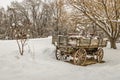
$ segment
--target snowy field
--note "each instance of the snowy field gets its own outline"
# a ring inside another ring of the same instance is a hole
[[[105,55],[103,60],[106,62],[101,64],[99,63],[86,66],[77,66],[69,63],[56,60],[54,55],[55,49],[55,48],[51,43],[51,37],[48,38],[36,39],[29,40],[26,46],[25,45],[26,50],[25,51],[24,56],[20,56],[18,52],[18,49],[16,41],[12,40],[0,40],[0,80],[120,80],[120,45],[118,45],[119,49],[115,50],[111,49],[108,47],[104,48]]]

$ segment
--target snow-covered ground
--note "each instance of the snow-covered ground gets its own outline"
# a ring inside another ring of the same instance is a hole
[[[24,55],[25,56],[20,56],[18,50],[17,44],[16,41],[12,40],[3,40],[5,41],[0,40],[0,80],[120,80],[120,49],[115,50],[111,49],[108,47],[104,48],[105,56],[104,54],[104,59],[105,63],[100,64],[100,63],[95,64],[86,66],[77,66],[69,63],[56,60],[54,55],[55,53],[55,48],[51,43],[51,37],[47,37],[49,38],[35,39],[33,39],[29,40],[25,48],[26,48]],[[117,46],[120,48],[120,45]]]

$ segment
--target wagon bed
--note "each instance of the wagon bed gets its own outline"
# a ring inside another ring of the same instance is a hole
[[[93,48],[102,47],[106,47],[107,43],[107,40],[106,39],[92,38],[86,38],[79,36],[68,36],[58,35],[58,37],[55,43],[56,46],[62,46],[60,47],[65,46],[73,47],[86,48]]]

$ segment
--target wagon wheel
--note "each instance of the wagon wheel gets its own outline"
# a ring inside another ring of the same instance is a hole
[[[67,57],[64,53],[64,52],[59,49],[56,49],[56,51],[55,55],[57,60],[61,60],[65,61]]]
[[[86,60],[86,50],[84,49],[80,49],[78,50],[74,53],[73,60],[74,64],[79,65],[84,65]]]
[[[97,52],[97,62],[101,63],[99,62],[101,62],[103,58],[104,52],[102,48],[99,48]]]

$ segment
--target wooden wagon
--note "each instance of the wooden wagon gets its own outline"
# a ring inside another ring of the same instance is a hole
[[[53,43],[56,47],[56,54],[55,52],[56,58],[57,60],[61,60],[66,61],[67,58],[71,56],[71,60],[73,60],[73,63],[77,65],[85,65],[86,62],[89,57],[91,57],[98,62],[101,62],[103,58],[104,53],[103,48],[104,46],[105,48],[107,44],[107,40],[106,40],[102,38],[96,37],[98,38],[88,37],[89,38],[81,36],[78,33],[77,35],[75,34],[76,35],[70,34],[66,35],[61,35],[53,36],[52,41]]]

